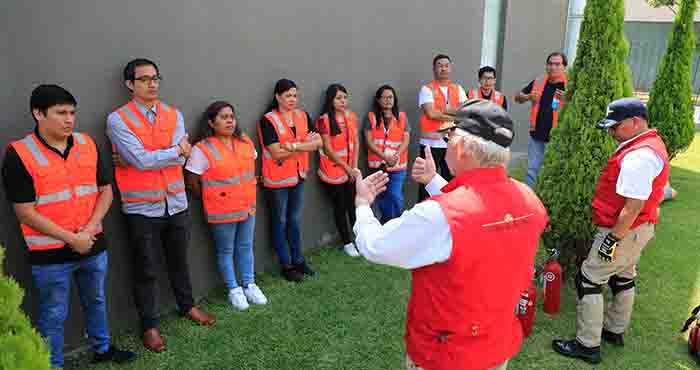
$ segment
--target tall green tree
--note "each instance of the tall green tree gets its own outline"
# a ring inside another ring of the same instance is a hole
[[[15,281],[9,277],[3,275],[2,269],[4,257],[4,250],[0,245],[0,370],[50,370],[49,354],[46,344],[39,335],[32,327],[29,320],[20,308],[23,297],[23,291]]]
[[[697,8],[697,0],[682,0],[670,34],[667,49],[650,92],[650,97],[648,105],[649,116],[652,127],[657,128],[666,145],[669,157],[673,158],[688,147],[694,138],[694,129],[692,95],[692,81],[691,74],[695,41],[693,21],[694,15]]]
[[[624,22],[624,0],[588,0],[585,8],[574,65],[570,73],[570,83],[567,89],[567,102],[560,116],[558,127],[551,132],[551,140],[547,147],[543,166],[535,185],[535,190],[547,209],[550,222],[543,236],[546,247],[559,249],[564,267],[570,273],[579,258],[584,256],[594,235],[594,228],[591,223],[591,201],[597,179],[609,156],[615,148],[614,142],[604,130],[595,129],[595,123],[605,116],[607,107],[612,100],[632,95],[633,91],[630,71],[626,63],[629,47],[623,32]]]

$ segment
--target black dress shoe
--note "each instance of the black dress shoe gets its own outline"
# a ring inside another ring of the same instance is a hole
[[[295,264],[294,267],[296,270],[304,275],[314,276],[317,273],[305,262],[301,262],[303,263]]]
[[[95,353],[92,363],[96,363],[109,362],[113,362],[117,364],[123,364],[131,362],[135,360],[137,356],[134,352],[119,349],[112,345],[107,352],[101,353]]]
[[[624,334],[617,334],[609,331],[605,329],[602,330],[601,338],[605,341],[616,346],[623,347],[624,345]]]
[[[288,281],[293,282],[299,282],[303,281],[303,273],[298,271],[295,267],[290,265],[291,266],[283,266],[282,269],[282,274],[284,278]]]
[[[576,340],[552,340],[552,347],[554,351],[566,357],[577,358],[581,359],[590,364],[597,364],[601,362],[600,347],[589,348],[582,345]]]

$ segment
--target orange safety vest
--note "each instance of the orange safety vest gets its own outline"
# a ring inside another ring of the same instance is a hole
[[[115,171],[116,183],[121,195],[121,201],[130,203],[139,202],[154,202],[166,199],[166,193],[174,194],[184,192],[185,188],[182,167],[178,165],[149,170],[141,170],[132,165],[116,166]],[[137,137],[147,151],[166,149],[173,146],[172,142],[177,123],[177,110],[161,102],[156,103],[156,122],[151,124],[132,101],[117,110],[117,112],[127,126]],[[114,144],[112,150],[116,150]]]
[[[433,95],[434,101],[433,105],[434,109],[444,112],[446,110],[448,100],[450,107],[455,108],[459,107],[459,85],[449,82],[448,87],[448,98],[445,97],[437,81],[433,80],[430,84],[425,86],[431,90]],[[443,122],[441,121],[429,119],[423,111],[420,118],[421,134],[421,138],[429,140],[441,140],[445,134],[437,132]]]
[[[331,146],[337,158],[351,166],[354,157],[356,138],[357,117],[354,112],[346,112],[345,117],[345,128],[341,128],[341,133],[334,136],[330,136]],[[324,148],[319,149],[320,159],[320,166],[318,172],[320,179],[326,183],[335,184],[346,183],[349,179],[346,172],[342,167],[331,160],[325,153]],[[327,115],[325,114],[319,118],[318,128],[323,127],[330,133],[330,123]]]
[[[301,179],[305,179],[309,166],[309,156],[308,152],[299,152],[283,160],[274,160],[263,140],[262,131],[260,127],[262,123],[258,122],[258,134],[262,149],[263,154],[262,159],[262,167],[263,185],[268,188],[282,188],[295,186]],[[280,144],[303,142],[308,134],[308,122],[306,113],[298,109],[293,111],[293,119],[295,126],[295,132],[292,131],[289,125],[278,111],[274,110],[265,114],[265,118],[269,120],[274,128]]]
[[[98,196],[98,187],[96,182],[98,157],[95,143],[87,134],[73,133],[74,145],[71,149],[68,158],[64,160],[61,156],[45,147],[33,133],[24,138],[10,144],[16,151],[33,180],[36,196],[35,210],[64,229],[72,232],[76,232],[88,223],[94,211]],[[42,233],[25,224],[19,224],[29,251],[40,251],[64,248],[65,242]]]
[[[240,139],[232,138],[235,150],[230,146],[225,144],[216,137],[209,137],[199,142],[196,146],[208,158],[209,168],[201,175],[202,197],[208,223],[228,223],[246,220],[249,215],[255,214],[256,194],[255,163],[255,147],[249,137],[245,136]]]
[[[398,121],[395,116],[390,123],[388,131],[385,132],[384,119],[381,120],[381,124],[377,126],[376,118],[374,112],[369,112],[368,115],[371,126],[371,141],[380,151],[385,152],[388,150],[398,152],[404,137],[406,125],[406,114],[400,111]],[[385,171],[393,172],[407,169],[408,150],[404,150],[400,155],[400,159],[396,166],[388,168]],[[382,159],[372,151],[368,149],[368,164],[369,168],[376,169],[381,167],[383,163]]]
[[[505,100],[505,96],[501,93],[499,91],[493,90],[489,100],[503,107]],[[480,87],[475,88],[470,88],[467,94],[468,99],[472,99],[476,98],[483,99],[483,94]]]
[[[536,121],[540,106],[540,99],[549,79],[549,75],[546,74],[545,76],[541,78],[541,84],[536,78],[533,82],[532,89],[531,91],[537,92],[538,98],[536,102],[532,102],[530,117],[530,127],[529,131],[535,131],[536,125]],[[552,111],[552,129],[557,128],[559,110],[563,109],[564,101],[560,101],[558,109]],[[565,74],[563,80],[565,87],[569,83]]]

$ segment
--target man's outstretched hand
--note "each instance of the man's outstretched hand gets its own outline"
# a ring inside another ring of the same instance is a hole
[[[386,190],[386,187],[389,181],[388,175],[382,171],[378,171],[368,176],[367,178],[363,178],[360,170],[356,168],[353,171],[353,177],[355,178],[356,190],[355,204],[357,208],[364,205],[370,206],[374,201],[377,195]]]

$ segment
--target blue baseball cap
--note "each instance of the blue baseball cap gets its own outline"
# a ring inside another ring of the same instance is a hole
[[[643,103],[637,98],[623,98],[614,101],[608,105],[606,117],[597,123],[596,127],[602,129],[606,129],[614,126],[626,119],[633,117],[640,117],[646,120],[648,120],[647,110]]]

